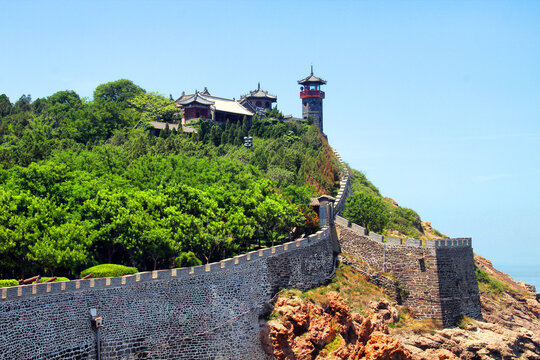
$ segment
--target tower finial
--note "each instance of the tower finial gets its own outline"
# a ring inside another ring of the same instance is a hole
[[[258,88],[260,91],[260,82],[258,82]]]
[[[313,75],[313,65],[311,65],[311,75]]]

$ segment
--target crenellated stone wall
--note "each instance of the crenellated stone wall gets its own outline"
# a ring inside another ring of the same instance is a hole
[[[348,168],[344,162],[339,154],[334,150],[334,154],[342,166],[342,172],[341,176],[340,187],[334,205],[334,214],[339,215],[345,208],[346,199],[350,195],[351,191],[350,176]]]
[[[383,237],[375,233],[365,236],[365,229],[338,216],[335,221],[340,233],[340,243],[336,244],[336,228],[325,228],[313,235],[285,244],[252,252],[216,263],[196,267],[153,271],[120,277],[27,285],[0,289],[0,359],[97,359],[97,333],[91,326],[89,310],[94,307],[105,323],[100,330],[101,359],[268,359],[261,347],[259,337],[259,318],[270,309],[272,299],[280,287],[306,289],[322,284],[333,276],[335,255],[339,247],[377,270],[394,273],[399,283],[393,282],[389,276],[378,277],[381,286],[391,287],[394,294],[402,295],[402,287],[408,294],[403,300],[422,316],[440,318],[446,324],[452,324],[461,313],[479,318],[480,310],[470,239],[439,240],[425,243],[412,239],[403,240]],[[351,189],[348,169],[336,153],[343,166],[342,178],[334,206],[334,215],[342,212]]]
[[[331,228],[324,228],[315,234],[289,243],[256,251],[219,262],[195,267],[153,271],[120,277],[80,280],[0,288],[0,359],[97,359],[96,332],[91,326],[89,309],[95,308],[105,323],[100,330],[101,359],[268,359],[261,347],[259,337],[259,318],[270,309],[272,299],[280,287],[306,289],[325,283],[333,276],[337,241]],[[347,171],[342,178],[336,206],[343,206],[350,187]]]
[[[367,235],[365,229],[338,216],[335,221],[340,233],[339,238],[342,251],[383,272],[392,273],[399,282],[399,287],[404,290],[400,296],[404,304],[412,308],[419,316],[433,318],[441,320],[445,326],[454,326],[462,314],[476,318],[481,318],[481,310],[478,286],[475,273],[471,238],[428,240],[388,238],[372,232]],[[387,291],[395,292],[395,288],[391,288]]]
[[[96,308],[99,316],[103,316],[104,326],[101,330],[101,359],[265,359],[258,336],[258,318],[268,310],[271,300],[279,287],[307,289],[325,282],[333,275],[334,265],[329,229],[325,228],[314,235],[285,244],[253,252],[220,262],[196,267],[155,271],[114,278],[105,278],[1,288],[0,315],[0,359],[96,359],[96,332],[91,328],[89,309]]]

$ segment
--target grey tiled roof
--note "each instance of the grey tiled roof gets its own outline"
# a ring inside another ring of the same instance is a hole
[[[182,99],[176,100],[177,104],[182,105],[187,105],[195,102],[204,105],[212,105],[215,103],[202,97],[199,92],[198,92],[193,95],[189,97]]]
[[[312,73],[307,77],[298,81],[298,84],[302,84],[315,83],[326,84],[326,81],[318,77],[317,77]]]
[[[269,94],[268,92],[261,89],[260,86],[260,82],[257,89],[252,91],[248,94],[242,96],[241,99],[254,98],[262,98],[272,100],[272,102],[277,101],[277,96]]]

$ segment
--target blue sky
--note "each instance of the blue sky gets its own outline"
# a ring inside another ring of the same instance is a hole
[[[286,114],[301,115],[298,80],[308,74],[312,63],[316,74],[327,80],[324,119],[328,140],[351,166],[365,172],[385,196],[393,197],[401,206],[413,208],[436,228],[450,236],[472,236],[475,252],[499,264],[540,264],[540,190],[537,185],[540,172],[540,2],[536,1],[225,1],[0,1],[0,32],[2,36],[2,54],[0,58],[0,93],[6,93],[14,103],[22,94],[31,94],[33,98],[48,96],[59,90],[71,89],[90,99],[96,85],[126,77],[146,89],[177,97],[183,92],[208,87],[212,94],[236,98],[257,86],[259,80],[263,88],[278,96],[278,107]]]

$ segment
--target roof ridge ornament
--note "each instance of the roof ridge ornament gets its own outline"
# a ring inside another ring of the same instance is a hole
[[[311,65],[311,75],[313,75],[313,65]]]

